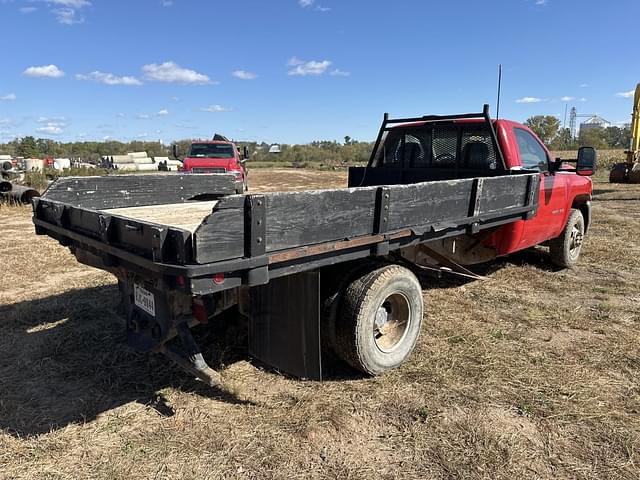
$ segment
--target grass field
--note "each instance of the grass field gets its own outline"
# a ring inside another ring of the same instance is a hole
[[[422,334],[411,359],[399,369],[376,379],[349,374],[320,383],[294,380],[257,366],[248,358],[239,329],[198,332],[200,341],[209,345],[205,357],[221,370],[227,386],[225,392],[211,390],[188,377],[162,357],[138,354],[125,347],[123,322],[116,313],[117,289],[111,275],[79,265],[68,251],[49,238],[34,236],[28,207],[0,207],[0,266],[0,479],[265,478],[556,479],[640,479],[640,221],[640,185],[610,185],[600,177],[595,184],[594,222],[586,241],[580,266],[570,271],[553,269],[541,247],[476,269],[490,278],[485,282],[433,281],[424,294],[426,308]],[[267,190],[340,186],[345,183],[346,171],[261,170],[251,172],[252,189]]]

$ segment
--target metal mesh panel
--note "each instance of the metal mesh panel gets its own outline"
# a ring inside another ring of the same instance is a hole
[[[474,126],[473,128],[465,126],[463,129],[461,143],[461,160],[460,164],[461,168],[490,169],[495,170],[497,167],[497,158],[491,136],[486,127],[480,129]],[[487,146],[480,148],[473,148],[479,144]]]
[[[422,130],[414,132],[405,135],[404,159],[406,167],[424,167],[428,165],[429,157],[428,151],[431,140],[430,132]]]
[[[485,125],[471,124],[449,124],[445,125],[428,125],[416,127],[410,126],[405,130],[397,127],[386,133],[376,164],[388,167],[417,168],[431,167],[436,168],[454,168],[480,170],[494,170],[498,168],[498,159],[489,129]]]
[[[457,158],[457,136],[458,138],[457,128],[435,126],[433,129],[433,135],[432,146],[433,154],[432,165],[435,167],[455,167]]]

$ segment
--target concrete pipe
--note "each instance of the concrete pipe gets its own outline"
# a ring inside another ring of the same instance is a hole
[[[13,185],[12,190],[2,194],[4,199],[11,202],[18,203],[31,203],[31,200],[35,197],[39,197],[40,193],[36,190],[32,188],[24,186],[17,185]]]
[[[13,187],[12,183],[6,180],[0,180],[0,193],[4,193],[9,192],[11,191]]]

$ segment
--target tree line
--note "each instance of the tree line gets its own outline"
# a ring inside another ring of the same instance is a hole
[[[171,147],[158,142],[136,141],[127,142],[113,141],[105,141],[59,142],[54,140],[25,136],[0,145],[0,154],[7,154],[15,157],[34,158],[50,157],[55,158],[66,157],[99,164],[102,156],[120,155],[136,151],[146,151],[149,156],[171,156]],[[241,147],[248,146],[251,153],[251,162],[284,162],[302,166],[307,163],[334,165],[349,165],[366,163],[372,151],[373,142],[357,141],[346,135],[343,142],[333,141],[316,141],[306,144],[292,145],[280,144],[280,154],[269,153],[270,144],[254,142],[236,142]],[[568,128],[560,128],[560,121],[554,116],[533,116],[526,120],[525,124],[534,131],[551,150],[574,150],[581,146],[591,146],[601,149],[623,149],[628,147],[630,140],[630,128],[624,127],[593,128],[581,131],[577,138],[573,138]],[[184,139],[177,142],[182,156],[188,152],[192,140]]]
[[[136,151],[146,151],[150,157],[172,156],[171,147],[157,142],[134,141],[130,142],[109,141],[59,142],[49,139],[35,138],[31,136],[25,136],[0,145],[0,154],[7,154],[15,157],[34,158],[72,158],[98,164],[103,156],[120,155]],[[374,142],[360,142],[346,136],[344,142],[330,141],[316,141],[302,145],[280,144],[280,153],[276,154],[268,153],[272,144],[253,142],[235,142],[241,149],[247,145],[251,153],[251,162],[287,162],[293,164],[303,164],[308,162],[333,164],[355,164],[368,161]],[[187,155],[192,140],[184,139],[176,142],[181,155]]]
[[[598,127],[594,127],[586,129],[581,129],[576,139],[573,137],[569,128],[561,128],[560,120],[556,117],[547,115],[541,115],[528,118],[525,123],[528,127],[532,129],[549,148],[553,150],[574,150],[582,146],[590,146],[599,149],[624,149],[629,147],[631,136],[630,127],[625,127],[622,128],[614,126],[604,128]]]

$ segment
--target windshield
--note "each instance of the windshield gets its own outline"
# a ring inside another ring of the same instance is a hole
[[[234,150],[232,145],[226,144],[195,143],[191,145],[189,157],[208,158],[234,158]]]

